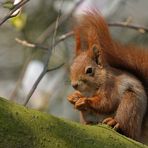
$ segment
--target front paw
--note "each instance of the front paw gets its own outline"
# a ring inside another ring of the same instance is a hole
[[[89,100],[85,98],[80,98],[75,104],[75,108],[81,111],[85,111],[88,110],[89,106],[90,100]]]
[[[102,123],[105,124],[106,124],[112,127],[113,129],[118,130],[120,129],[120,125],[119,124],[114,118],[110,117],[109,117],[105,119],[104,119]]]
[[[75,104],[81,97],[82,99],[82,95],[78,92],[74,92],[74,93],[68,96],[67,98],[70,103]]]

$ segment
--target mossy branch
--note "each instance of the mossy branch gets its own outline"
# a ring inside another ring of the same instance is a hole
[[[148,147],[144,145],[119,134],[113,130],[104,125],[92,126],[84,125],[66,120],[54,117],[50,115],[26,108],[22,106],[12,103],[1,98],[0,101],[0,126],[1,124],[0,133],[0,147],[11,148],[49,148],[53,147],[54,148],[93,148],[104,148],[102,147],[111,148],[141,148]]]

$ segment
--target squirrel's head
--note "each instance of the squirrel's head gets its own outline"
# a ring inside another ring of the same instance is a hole
[[[104,49],[112,48],[112,43],[108,29],[107,25],[105,21],[98,11],[89,11],[80,16],[74,28],[74,32],[76,44],[76,57],[71,67],[71,82],[73,87],[84,95],[86,96],[90,96],[95,95],[95,93],[101,85],[102,87],[104,83],[105,83],[107,75],[106,68],[107,64],[105,60]]]
[[[79,91],[85,96],[90,96],[95,95],[95,93],[98,89],[98,88],[104,84],[106,77],[106,66],[101,54],[101,52],[97,46],[98,45],[93,45],[91,49],[84,51],[79,51],[75,54],[77,55],[74,60],[70,70],[71,76],[71,83],[74,89],[78,90]]]

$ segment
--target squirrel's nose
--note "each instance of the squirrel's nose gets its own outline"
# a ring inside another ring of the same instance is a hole
[[[79,88],[78,87],[78,83],[76,82],[74,83],[72,83],[72,87],[75,89]]]

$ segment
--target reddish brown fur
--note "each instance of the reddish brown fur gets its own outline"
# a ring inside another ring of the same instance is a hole
[[[113,120],[109,120],[108,125],[112,125],[116,127],[116,122],[120,128],[125,135],[130,137],[134,139],[138,139],[140,135],[143,120],[147,107],[147,97],[145,92],[148,88],[148,51],[136,47],[130,46],[125,46],[113,41],[111,37],[106,23],[100,14],[95,11],[91,11],[93,12],[88,12],[82,17],[80,21],[76,26],[74,30],[76,39],[76,57],[71,67],[71,80],[72,84],[78,91],[69,96],[68,98],[71,103],[74,104],[75,108],[81,111],[84,123],[97,123],[100,121],[98,117],[99,114],[106,114],[106,115],[114,113],[115,115]],[[92,71],[91,75],[87,74],[86,71],[91,66]]]

